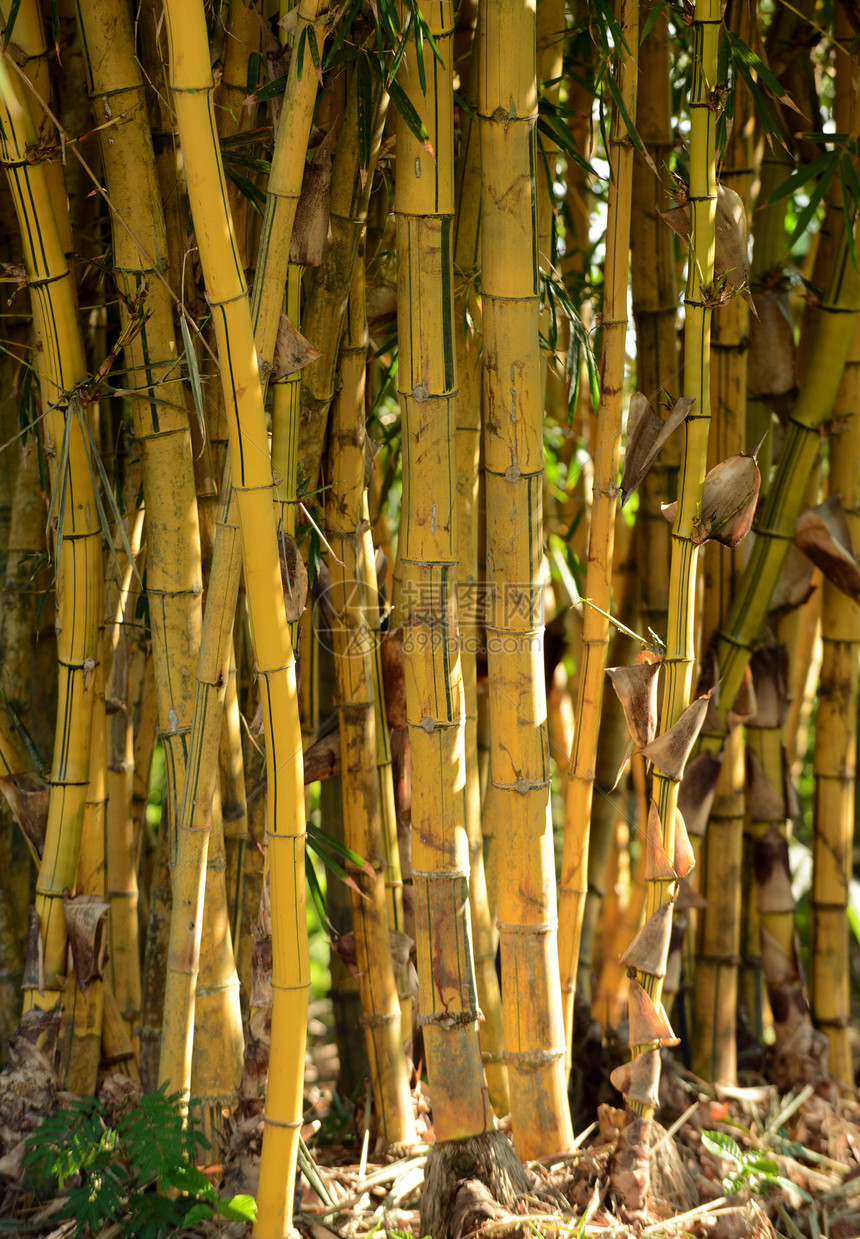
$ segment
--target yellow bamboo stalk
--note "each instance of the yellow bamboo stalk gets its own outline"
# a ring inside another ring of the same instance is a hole
[[[366,621],[360,563],[362,551],[360,526],[365,467],[364,392],[368,342],[365,317],[363,245],[359,244],[340,352],[341,388],[332,405],[329,435],[328,468],[331,482],[326,494],[326,536],[333,553],[329,556],[330,600],[334,618],[332,634],[341,750],[341,782],[345,844],[368,862],[363,868],[349,866],[353,884],[352,913],[362,1010],[375,1100],[384,1138],[390,1143],[413,1141],[415,1130],[400,1032],[400,1009],[389,946],[384,864],[380,834],[380,811],[371,637]]]
[[[237,502],[243,534],[243,559],[265,726],[268,785],[267,825],[273,916],[273,985],[272,1048],[280,1069],[269,1078],[255,1232],[256,1236],[285,1236],[291,1227],[293,1186],[301,1112],[309,970],[304,913],[304,795],[294,663],[285,614],[272,494],[273,484],[253,330],[242,269],[226,207],[226,187],[214,130],[211,69],[203,5],[168,0],[166,7],[170,53],[171,85],[186,165],[189,194],[206,288],[215,321]]]
[[[478,744],[477,650],[480,633],[480,586],[478,578],[478,503],[482,368],[479,302],[475,285],[480,266],[480,222],[481,188],[480,138],[477,123],[465,112],[455,179],[454,258],[454,328],[458,375],[457,432],[460,633],[465,715],[466,830],[469,841],[470,871],[470,901],[478,998],[483,1017],[481,1043],[490,1098],[496,1112],[503,1115],[511,1112],[506,1068],[503,1059],[503,1025],[500,990],[496,967],[496,937],[489,905],[484,865]],[[469,99],[473,106],[477,99],[478,66],[476,41],[469,76]]]
[[[23,74],[45,102],[51,98],[51,83],[49,67],[49,53],[45,39],[44,22],[37,0],[22,0],[16,16],[11,45],[16,51]],[[71,222],[64,178],[63,161],[53,158],[43,165],[63,251],[68,256],[73,248]],[[53,120],[33,95],[29,104],[36,130],[36,142],[45,147],[58,147],[59,139]],[[5,27],[10,15],[12,0],[1,0],[0,5],[0,17]]]
[[[105,692],[108,740],[106,849],[107,893],[110,903],[110,945],[107,976],[128,1035],[134,1038],[141,1005],[141,984],[139,944],[137,856],[134,837],[133,810],[134,738],[131,689],[132,641],[135,608],[139,595],[132,566],[129,562],[114,593],[111,624],[107,637],[110,643],[110,670]],[[144,509],[140,508],[129,523],[129,543],[134,556],[139,554],[144,524]]]
[[[549,797],[550,778],[543,662],[541,573],[543,457],[539,344],[539,269],[534,211],[537,97],[534,6],[526,2],[511,8],[491,1],[479,9],[483,26],[478,107],[482,162],[482,271],[487,567],[487,628],[491,730],[490,777],[495,795],[498,849],[513,869],[507,881],[499,881],[498,912],[502,965],[505,1059],[508,1068],[515,1149],[524,1160],[568,1148],[572,1140],[564,1060],[564,1029],[559,999],[554,866]]]
[[[87,896],[104,901],[106,896],[106,839],[107,771],[106,722],[102,664],[100,660],[94,673],[95,701],[93,711],[90,776],[75,891],[76,897]],[[60,1071],[67,1090],[88,1097],[95,1093],[101,1057],[104,997],[102,976],[95,976],[84,989],[77,977],[68,979],[69,994],[64,1019],[69,1019],[71,1038],[62,1040]]]
[[[398,79],[425,122],[433,154],[419,143],[398,114],[396,125],[399,173],[396,184],[399,341],[398,391],[403,419],[404,518],[398,552],[402,583],[400,593],[406,667],[406,703],[412,766],[412,872],[415,895],[419,986],[419,1023],[423,1028],[438,1147],[484,1133],[492,1121],[484,1091],[468,895],[469,853],[465,828],[463,687],[459,657],[456,587],[458,559],[456,476],[456,361],[452,332],[450,228],[454,205],[452,61],[453,5],[445,1],[431,6],[428,21],[443,63],[438,63],[424,40],[425,95],[421,91],[414,40],[410,39]]]
[[[634,149],[619,109],[613,110],[609,156],[611,166],[604,279],[603,328],[604,333],[591,520],[585,593],[594,605],[586,608],[583,620],[583,664],[579,674],[574,741],[570,756],[569,784],[559,894],[559,932],[558,945],[566,1050],[566,1067],[570,1068],[573,1012],[582,922],[587,891],[589,832],[609,630],[605,614],[611,611],[611,588],[620,450],[627,313],[628,258]],[[627,45],[616,49],[615,76],[628,113],[635,124],[637,87],[638,5],[630,0],[619,0],[615,14]]]
[[[830,1074],[847,1085],[854,1083],[850,1037],[850,990],[847,909],[855,813],[854,796],[857,738],[857,670],[860,653],[860,615],[856,602],[825,579],[822,600],[822,663],[813,767],[815,775],[813,858],[810,934],[810,994],[814,1023],[827,1034],[829,1045]],[[840,431],[830,440],[830,494],[839,494],[854,547],[860,546],[860,481],[856,464],[860,450],[860,419],[857,412],[860,393],[860,332],[856,330],[833,412]]]
[[[212,882],[216,871],[207,865],[206,850],[211,822],[208,813],[214,792],[223,707],[232,658],[232,627],[239,587],[241,563],[236,506],[231,510],[233,456],[225,467],[206,617],[198,667],[198,681],[189,748],[195,756],[179,817],[176,900],[187,912],[172,919],[167,984],[169,1021],[165,1024],[159,1071],[161,1080],[171,1080],[173,1088],[187,1089],[191,1064],[190,1016],[193,1010],[196,977],[200,959],[202,882],[205,871]],[[315,82],[311,92],[304,77],[299,80],[294,57],[268,188],[267,209],[262,228],[252,311],[257,332],[256,347],[264,368],[271,366],[281,303],[272,301],[274,291],[282,298],[289,251],[289,237],[300,192],[305,152],[317,82],[309,67],[307,74]],[[306,38],[322,39],[318,15],[325,9],[315,0],[299,9],[299,30],[307,30]],[[221,938],[215,986],[228,985],[225,939]],[[229,425],[230,397],[225,387],[222,398]],[[231,875],[235,886],[239,871],[234,862]],[[286,442],[296,435],[287,428]],[[235,269],[242,275],[238,254]]]
[[[316,488],[330,404],[334,396],[338,348],[358,242],[366,221],[374,170],[388,105],[388,97],[374,74],[368,104],[372,117],[368,170],[360,168],[358,74],[352,73],[348,90],[345,113],[340,129],[332,170],[330,218],[332,243],[324,262],[315,272],[309,289],[303,317],[303,332],[322,353],[322,357],[305,368],[302,374],[301,415],[299,435],[299,463],[305,486],[311,492]]]
[[[59,1003],[66,970],[66,929],[62,892],[74,886],[89,776],[89,754],[102,589],[101,535],[84,429],[85,409],[74,389],[87,375],[70,272],[58,232],[43,163],[30,163],[27,150],[36,144],[37,136],[10,59],[5,53],[0,60],[0,161],[6,169],[24,242],[24,254],[34,313],[44,346],[40,378],[45,419],[45,449],[59,455],[64,436],[68,443],[68,459],[56,482],[63,489],[57,500],[57,514],[63,518],[63,538],[57,557],[59,700],[46,839],[37,887],[36,908],[41,923],[45,981],[44,992],[29,990],[24,1005],[52,1008]]]

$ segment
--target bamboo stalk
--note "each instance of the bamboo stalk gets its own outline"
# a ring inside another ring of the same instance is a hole
[[[268,784],[268,828],[273,924],[273,1052],[282,1068],[269,1079],[255,1233],[262,1237],[286,1235],[291,1225],[293,1188],[301,1110],[309,968],[304,913],[304,796],[294,663],[285,614],[272,495],[273,484],[256,351],[243,273],[226,208],[226,190],[219,150],[213,136],[212,79],[203,5],[169,0],[166,6],[172,89],[186,165],[189,193],[207,292],[215,320],[237,504],[243,535],[243,558],[265,725]]]
[[[483,1082],[468,895],[468,840],[465,832],[463,687],[458,651],[457,599],[458,545],[455,442],[456,410],[456,362],[452,332],[450,226],[454,207],[452,65],[453,5],[433,4],[428,21],[443,63],[436,62],[425,40],[426,97],[421,91],[414,40],[409,41],[399,79],[427,125],[434,155],[418,142],[404,122],[397,116],[398,169],[395,199],[398,263],[398,314],[400,345],[398,388],[403,421],[404,518],[399,547],[409,737],[412,760],[412,872],[415,895],[419,986],[419,1024],[423,1029],[438,1145],[482,1134],[492,1122]]]
[[[717,186],[715,155],[716,110],[710,93],[717,74],[721,16],[718,0],[697,0],[692,22],[690,105],[690,202],[691,224],[685,304],[685,360],[684,395],[694,403],[687,419],[673,538],[663,700],[660,721],[660,739],[678,722],[689,701],[693,674],[698,549],[693,540],[700,511],[710,424],[710,337]],[[652,802],[657,814],[656,840],[669,864],[650,864],[644,935],[659,942],[638,956],[636,975],[638,987],[631,984],[629,1011],[644,1010],[648,1019],[635,1022],[645,1036],[631,1029],[632,1063],[620,1081],[629,1109],[624,1135],[625,1154],[635,1171],[634,1188],[628,1193],[627,1210],[635,1216],[645,1208],[648,1180],[648,1142],[660,1073],[659,1044],[673,1035],[660,1005],[673,901],[676,893],[674,858],[679,773],[666,756],[654,756]]]
[[[814,1023],[828,1035],[830,1074],[848,1086],[854,1081],[850,1037],[850,992],[847,908],[854,832],[857,729],[857,670],[860,653],[860,613],[856,602],[825,578],[822,601],[822,662],[813,766],[815,778],[812,890],[810,904],[810,994]],[[830,441],[830,494],[840,496],[853,547],[860,546],[860,481],[856,464],[860,450],[860,331],[856,330],[833,412],[840,430]]]
[[[352,912],[361,1001],[375,1101],[383,1136],[388,1143],[408,1142],[416,1138],[405,1061],[401,1048],[400,1011],[389,944],[377,760],[375,689],[360,564],[362,551],[360,526],[365,467],[364,390],[368,343],[365,315],[363,244],[359,243],[340,351],[340,390],[332,405],[329,434],[328,467],[331,483],[326,495],[326,536],[333,552],[329,557],[330,601],[334,618],[332,632],[341,752],[341,781],[345,842],[366,861],[363,867],[349,866],[353,887]]]
[[[572,1138],[564,1068],[564,1028],[558,986],[555,884],[549,797],[550,774],[546,727],[541,578],[543,455],[539,340],[539,271],[534,196],[537,97],[534,8],[526,3],[511,8],[490,1],[479,9],[483,26],[478,107],[482,163],[482,287],[484,359],[484,449],[486,488],[487,624],[491,734],[490,777],[495,795],[498,849],[512,868],[508,880],[499,883],[498,919],[501,945],[505,1059],[508,1070],[515,1149],[524,1160],[569,1148]]]
[[[45,982],[43,991],[27,991],[25,1009],[37,1005],[50,1009],[60,1002],[66,967],[66,928],[62,892],[74,886],[87,793],[102,584],[101,536],[84,426],[87,415],[75,386],[87,377],[71,277],[58,232],[43,163],[30,163],[28,151],[38,139],[8,56],[0,57],[0,161],[6,169],[24,242],[24,255],[33,308],[45,350],[40,379],[45,417],[45,447],[59,455],[64,438],[68,441],[68,458],[57,478],[57,516],[63,520],[63,536],[57,557],[59,700],[46,839],[36,894],[36,909],[41,924]]]
[[[559,962],[562,992],[567,1070],[570,1066],[574,1003],[582,924],[588,884],[588,841],[594,785],[594,771],[604,687],[604,672],[609,641],[612,570],[620,452],[627,313],[627,292],[634,149],[619,109],[613,111],[609,155],[611,170],[609,193],[603,311],[603,353],[601,367],[601,397],[598,415],[591,525],[589,534],[586,595],[594,605],[586,607],[583,619],[583,665],[579,674],[574,741],[570,756],[569,785],[559,895]],[[631,0],[619,0],[615,14],[627,45],[616,48],[616,81],[628,114],[635,124],[637,87],[638,5]]]
[[[478,739],[477,648],[480,634],[480,594],[478,552],[478,504],[482,367],[479,305],[476,288],[480,267],[481,162],[479,124],[464,112],[459,157],[455,170],[454,258],[454,329],[458,372],[457,435],[460,630],[465,716],[466,831],[469,843],[470,874],[469,891],[479,1005],[484,1017],[481,1029],[482,1052],[490,1099],[496,1112],[503,1115],[511,1112],[507,1073],[503,1058],[503,1022],[499,981],[496,971],[496,937],[488,899],[483,847]],[[470,104],[474,107],[478,97],[478,42],[474,43],[468,85]]]
[[[231,499],[234,462],[232,448],[230,462],[224,469],[206,617],[198,664],[196,697],[189,746],[196,762],[187,782],[178,823],[177,900],[193,913],[173,917],[167,981],[170,1021],[165,1027],[159,1075],[186,1090],[190,1078],[192,1045],[189,1022],[194,1005],[194,986],[200,962],[201,925],[200,914],[204,875],[209,872],[206,849],[211,825],[220,825],[208,816],[215,789],[224,704],[233,656],[232,630],[241,572],[237,517],[241,520],[242,496]],[[272,364],[281,301],[272,313],[272,298],[276,290],[280,299],[288,264],[289,240],[300,190],[305,151],[317,81],[310,71],[300,80],[295,57],[277,139],[259,251],[252,312],[256,335],[255,346],[264,370]],[[314,0],[299,10],[300,30],[307,30],[307,37],[322,40],[317,25],[322,6]],[[235,428],[229,423],[232,394],[223,387],[223,402],[232,443]],[[221,959],[216,985],[228,984],[226,954]],[[244,277],[239,255],[235,254],[234,275]],[[235,864],[231,867],[234,887],[239,873]],[[313,78],[313,91],[309,90],[307,78]]]

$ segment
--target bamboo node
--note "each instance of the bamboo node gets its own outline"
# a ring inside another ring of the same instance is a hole
[[[564,1058],[565,1052],[564,1048],[553,1050],[512,1051],[507,1050],[503,1051],[503,1060],[506,1064],[523,1068],[532,1068],[537,1069]]]
[[[423,730],[429,734],[435,730],[437,723],[429,714],[422,719],[420,725]]]
[[[522,473],[517,464],[511,464],[505,471],[505,479],[510,482],[516,482],[522,477]]]
[[[399,1010],[395,1012],[384,1012],[361,1016],[359,1021],[360,1025],[366,1028],[372,1028],[388,1026],[400,1020],[401,1016]]]
[[[470,873],[468,868],[436,870],[430,871],[420,870],[413,867],[411,871],[413,878],[419,878],[427,880],[444,880],[448,881],[460,879],[469,879]]]
[[[434,1026],[449,1030],[455,1027],[467,1026],[484,1019],[483,1014],[479,1008],[457,1012],[446,1009],[437,1013],[427,1014],[419,1013],[416,1018],[417,1025],[421,1027]]]
[[[509,923],[496,920],[496,928],[502,933],[515,935],[549,933],[556,932],[558,924],[557,920],[529,924]]]
[[[412,393],[413,398],[419,402],[427,401],[430,397],[429,389],[426,382],[422,382],[414,387]]]
[[[264,1114],[263,1119],[264,1125],[286,1129],[298,1129],[302,1127],[303,1123],[302,1119],[290,1122],[278,1120],[268,1117]]]

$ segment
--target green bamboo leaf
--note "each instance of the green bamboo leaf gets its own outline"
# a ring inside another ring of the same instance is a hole
[[[315,826],[311,823],[307,823],[306,828],[308,839],[321,846],[327,848],[348,860],[359,868],[366,868],[368,864],[366,860],[339,840],[321,828]]]
[[[629,137],[635,147],[645,159],[651,169],[656,175],[657,169],[650,155],[644,146],[626,107],[620,90],[611,73],[607,73],[605,79],[614,103],[620,114],[626,128]]]
[[[774,74],[755,52],[741,39],[725,27],[725,33],[730,46],[733,58],[738,65],[743,64],[754,70],[760,80],[772,95],[799,115],[803,115]]]
[[[206,442],[206,436],[202,384],[197,363],[196,355],[184,312],[179,315],[180,326],[183,340],[186,361],[202,443]]]
[[[285,92],[288,78],[288,74],[283,74],[258,89],[255,93],[254,102],[259,103],[282,96]]]
[[[828,171],[821,176],[810,196],[809,201],[798,217],[794,229],[786,247],[790,251],[796,243],[805,233],[808,225],[813,218],[819,205],[827,191],[837,169],[837,162],[835,159]]]
[[[667,7],[668,6],[662,1],[655,5],[651,10],[644,24],[640,37],[640,45],[642,44],[655,25],[661,13]]]
[[[839,153],[826,152],[797,170],[772,192],[767,201],[769,205],[777,202],[791,195],[798,189],[824,172],[830,164],[839,158]]]
[[[12,0],[4,34],[4,40],[3,44],[4,48],[8,47],[11,40],[13,31],[22,0]]]
[[[388,89],[391,100],[397,110],[409,128],[422,144],[432,154],[432,146],[429,140],[429,134],[420,116],[403,90],[397,82],[391,82]]]
[[[313,36],[312,28],[309,26],[305,26],[303,32],[307,37],[307,43],[311,53],[311,56],[320,85],[322,86],[323,79],[321,61],[316,37]]]
[[[305,865],[306,882],[321,924],[332,928],[327,915],[325,898],[312,862]]]
[[[360,56],[356,65],[356,81],[360,166],[364,169],[368,168],[371,154],[373,113],[373,102],[369,60],[367,56]]]
[[[424,32],[420,15],[421,14],[416,12],[416,19],[414,23],[415,29],[416,56],[419,81],[422,92],[426,97],[426,75],[423,52],[423,38]]]
[[[308,27],[304,26],[301,31],[299,38],[298,46],[296,51],[297,59],[297,76],[300,81],[303,75],[304,59],[304,52],[307,41]]]
[[[330,47],[325,60],[325,69],[330,68],[334,58],[351,27],[353,21],[361,6],[362,0],[353,0],[349,8]]]
[[[248,155],[239,154],[232,151],[222,152],[222,161],[226,170],[230,167],[243,167],[253,171],[269,174],[271,170],[271,162],[265,159]]]
[[[408,14],[400,40],[395,52],[393,59],[387,73],[387,81],[389,82],[395,78],[408,43],[408,38],[413,19],[412,11],[410,10]]]
[[[260,73],[260,58],[259,54],[255,52],[250,52],[248,60],[246,79],[246,93],[250,95],[254,94],[259,83]]]

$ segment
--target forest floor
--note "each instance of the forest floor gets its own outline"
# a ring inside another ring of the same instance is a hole
[[[613,1063],[604,1051],[604,1061],[589,1064],[591,1121],[578,1120],[576,1148],[527,1166],[530,1187],[511,1210],[498,1206],[479,1182],[469,1181],[452,1211],[449,1239],[473,1232],[495,1239],[509,1235],[614,1239],[637,1235],[666,1239],[684,1236],[724,1239],[746,1236],[783,1236],[787,1239],[860,1239],[860,1109],[855,1098],[847,1099],[824,1077],[782,1092],[766,1079],[767,1062],[745,1066],[738,1087],[707,1086],[665,1054],[660,1110],[653,1126],[649,1204],[646,1215],[630,1221],[613,1167],[625,1114],[605,1083]],[[432,1100],[425,1085],[414,1076],[412,1095],[421,1145],[384,1152],[374,1136],[374,1121],[363,1100],[353,1106],[336,1093],[337,1052],[319,1015],[328,1015],[322,1004],[315,1004],[308,1057],[298,1228],[304,1239],[421,1239],[420,1209],[428,1142],[432,1142]],[[15,1178],[12,1115],[3,1105],[5,1072],[0,1083],[0,1205],[0,1233],[68,1239],[91,1234],[71,1221],[57,1222],[59,1200],[34,1199]],[[206,1168],[224,1193],[255,1192],[262,1121],[252,1116],[239,1125],[228,1118],[225,1131],[233,1138],[219,1163]],[[251,1232],[242,1223],[206,1222],[179,1233],[239,1238]],[[22,1130],[27,1130],[26,1111],[39,1104],[39,1081],[17,1092]],[[137,1234],[121,1224],[101,1229],[98,1239]]]

